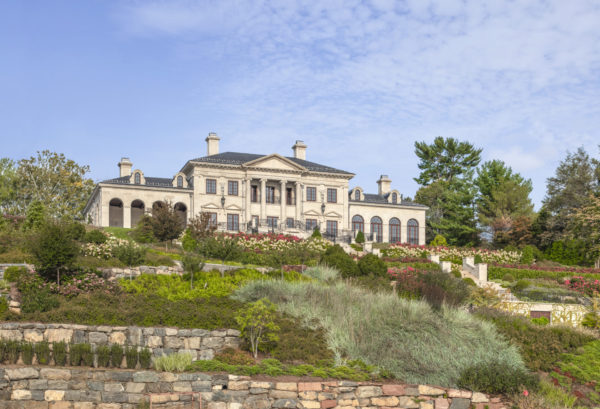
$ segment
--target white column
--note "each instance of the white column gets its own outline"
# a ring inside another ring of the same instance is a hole
[[[130,204],[124,204],[123,207],[123,227],[127,228],[131,228],[131,208]]]
[[[298,222],[301,218],[301,207],[300,209],[301,203],[302,189],[300,184],[297,180],[296,182],[295,197],[295,218]]]
[[[260,193],[260,202],[261,206],[260,215],[260,219],[261,221],[265,219],[266,219],[266,179],[262,178],[264,179],[260,179],[261,184]]]
[[[244,181],[245,183],[245,196],[244,200],[245,206],[245,219],[244,221],[246,224],[252,220],[250,220],[251,216],[251,180],[252,179],[248,178]]]
[[[285,180],[281,180],[280,183],[280,192],[281,190],[280,197],[280,227],[281,225],[284,229],[285,227],[286,211],[286,205],[287,207],[286,201],[287,197],[286,196],[286,187],[287,181]]]

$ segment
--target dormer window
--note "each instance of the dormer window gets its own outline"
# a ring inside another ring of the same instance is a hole
[[[360,201],[360,192],[359,190],[355,190],[354,199],[356,201]]]
[[[134,183],[136,184],[140,184],[141,182],[141,177],[139,172],[136,172],[134,176]]]
[[[397,204],[397,193],[392,193],[392,202],[393,204]]]
[[[182,188],[183,186],[183,178],[181,175],[177,177],[177,186],[178,188]]]

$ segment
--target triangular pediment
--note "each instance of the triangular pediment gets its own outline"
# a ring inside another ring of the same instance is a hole
[[[320,213],[314,210],[309,210],[305,212],[304,211],[303,215],[308,216],[319,216],[320,214]]]
[[[241,207],[234,204],[230,205],[225,207],[226,210],[235,211],[240,211],[242,210]]]
[[[341,218],[342,216],[342,215],[334,211],[330,211],[325,214],[325,217],[337,218]]]
[[[271,154],[245,163],[243,166],[249,168],[262,168],[278,170],[297,171],[306,171],[306,168],[294,162],[293,161],[278,154]]]
[[[209,204],[202,205],[202,209],[219,209],[219,206],[217,204],[211,203],[207,203]]]

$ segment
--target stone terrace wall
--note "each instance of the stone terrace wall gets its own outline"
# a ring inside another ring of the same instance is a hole
[[[187,352],[192,354],[194,360],[212,359],[215,353],[227,347],[239,348],[240,342],[240,331],[232,329],[214,330],[147,327],[127,327],[91,326],[68,324],[12,323],[0,323],[0,339],[33,342],[47,341],[51,343],[63,341],[69,343],[88,343],[94,346],[116,344],[150,348],[155,356],[177,352]]]
[[[198,399],[202,399],[202,409],[265,409],[269,408],[340,409],[363,407],[375,409],[391,407],[421,409],[485,409],[496,409],[505,408],[498,398],[490,398],[484,394],[420,385],[358,383],[346,381],[320,382],[285,382],[258,380],[232,375],[211,375],[200,373],[186,373],[176,374],[163,372],[122,370],[64,369],[41,367],[8,367],[0,370],[0,406],[4,409],[135,409],[142,399],[152,399],[154,408],[199,408]],[[194,394],[195,405],[191,405],[192,393]]]

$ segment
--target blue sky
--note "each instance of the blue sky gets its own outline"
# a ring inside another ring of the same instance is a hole
[[[221,151],[289,154],[296,138],[308,144],[307,159],[357,173],[351,183],[374,193],[379,174],[389,174],[395,188],[412,197],[418,187],[412,179],[418,172],[413,142],[444,136],[468,141],[483,149],[483,159],[502,159],[534,183],[533,199],[538,206],[545,193],[545,183],[567,151],[582,146],[599,158],[600,128],[600,4],[596,1],[388,1],[207,1],[5,0],[0,3],[0,155],[16,159],[30,156],[42,148],[62,152],[77,162],[90,165],[94,181],[117,176],[120,156],[127,156],[148,176],[171,176],[189,159],[205,155],[207,132],[216,131],[221,138]]]

